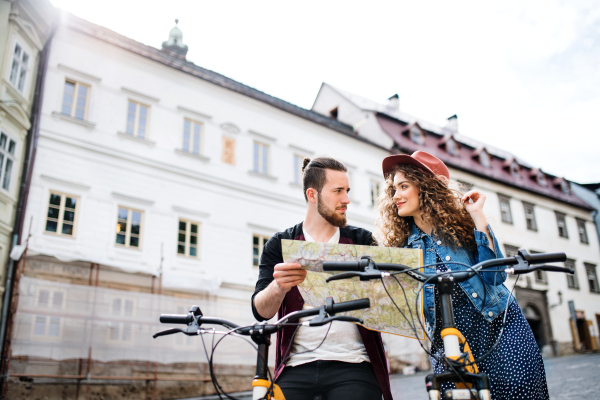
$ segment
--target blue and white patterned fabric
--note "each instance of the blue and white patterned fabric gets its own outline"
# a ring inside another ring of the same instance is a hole
[[[549,400],[545,371],[541,354],[529,325],[516,301],[511,301],[507,308],[506,325],[500,343],[488,357],[478,363],[479,370],[489,375],[491,386],[491,399],[496,400]],[[455,285],[452,296],[456,328],[466,337],[474,357],[477,359],[491,349],[500,335],[504,316],[504,312],[489,322],[473,304],[459,285]],[[444,356],[442,339],[440,335],[441,331],[439,296],[435,289],[435,329],[433,333],[432,354],[439,358]],[[432,366],[435,373],[445,372],[445,365],[431,357]],[[437,266],[437,270],[444,272],[448,268],[443,264]],[[436,262],[443,262],[436,250]],[[423,233],[426,243],[431,242],[429,236]],[[443,391],[451,386],[446,384],[442,386]]]

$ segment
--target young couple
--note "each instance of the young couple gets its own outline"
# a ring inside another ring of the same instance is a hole
[[[482,211],[486,197],[477,190],[462,194],[449,187],[449,171],[442,161],[422,150],[409,155],[395,155],[384,158],[382,165],[385,186],[379,201],[380,222],[379,246],[423,249],[424,264],[448,261],[460,262],[472,265],[485,260],[504,257]],[[300,327],[294,337],[295,326],[286,327],[277,335],[275,379],[288,400],[337,400],[392,399],[386,356],[380,333],[350,323],[333,322],[330,327]],[[503,284],[507,275],[489,272],[454,286],[455,325],[465,336],[475,357],[481,356],[493,346],[502,331],[504,310],[509,306],[501,342],[488,358],[478,363],[479,369],[490,377],[492,399],[549,399],[542,358],[530,328],[518,305]],[[252,299],[252,312],[258,321],[272,318],[277,313],[282,317],[305,306],[297,287],[307,276],[299,264],[282,262],[281,239],[287,239],[345,244],[376,245],[372,233],[364,229],[346,225],[346,213],[350,200],[348,194],[350,190],[346,166],[334,159],[322,157],[311,160],[305,158],[303,169],[303,190],[307,205],[306,217],[302,223],[274,235],[265,245],[260,262],[259,278]],[[435,299],[437,294],[432,285],[425,285],[423,294],[426,328],[433,337],[432,349],[437,358],[443,357],[443,345],[440,337],[441,325]],[[431,358],[434,372],[442,372],[445,366]],[[452,269],[467,269],[457,264],[447,264]],[[441,263],[436,270],[444,271],[448,268]]]

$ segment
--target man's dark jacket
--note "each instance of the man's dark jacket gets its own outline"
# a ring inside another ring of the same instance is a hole
[[[259,266],[259,276],[252,299],[252,310],[255,318],[259,321],[266,320],[257,312],[254,302],[255,296],[273,281],[274,266],[279,263],[283,263],[281,240],[286,239],[305,241],[302,228],[302,223],[272,236],[264,247]],[[380,332],[371,331],[361,326],[357,326],[359,331],[374,371],[381,388],[384,400],[392,400],[386,356]],[[340,235],[339,244],[374,245],[372,233],[364,229],[351,226],[340,228]],[[275,374],[275,380],[286,366],[282,363],[282,358],[290,349],[292,336],[296,327],[290,326],[282,329],[277,335]],[[304,305],[304,301],[297,287],[293,287],[286,295],[278,311],[278,318],[302,309]]]

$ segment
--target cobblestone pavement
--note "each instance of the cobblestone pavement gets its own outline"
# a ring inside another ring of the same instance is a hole
[[[546,358],[544,361],[551,400],[600,399],[600,354],[588,354]],[[420,373],[411,376],[391,375],[391,384],[394,400],[428,400],[424,384],[427,373]]]

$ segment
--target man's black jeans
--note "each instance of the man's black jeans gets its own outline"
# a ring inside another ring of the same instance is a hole
[[[286,400],[381,400],[382,393],[370,362],[354,363],[349,363],[338,361],[329,361],[320,360],[294,367],[286,367],[276,381],[282,390]]]

